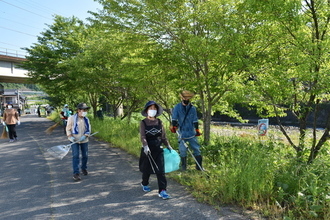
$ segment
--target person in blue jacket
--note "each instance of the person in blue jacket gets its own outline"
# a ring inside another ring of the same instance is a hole
[[[187,150],[185,146],[184,142],[188,142],[198,163],[196,163],[196,169],[201,171],[202,165],[202,157],[200,149],[200,146],[196,137],[202,135],[198,127],[198,122],[196,106],[195,108],[190,101],[194,97],[194,93],[185,90],[181,92],[180,96],[182,101],[176,105],[173,109],[172,114],[172,120],[170,129],[172,133],[176,133],[178,130],[179,136],[179,148],[181,160],[181,169],[184,171],[187,167]]]

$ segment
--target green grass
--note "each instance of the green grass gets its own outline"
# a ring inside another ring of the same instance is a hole
[[[103,140],[110,143],[114,147],[119,147],[123,149],[129,153],[137,156],[140,152],[141,144],[138,138],[139,136],[139,127],[136,122],[132,123],[128,123],[127,121],[122,121],[107,117],[106,116],[104,120],[92,120],[92,127],[93,131],[98,131],[97,136]]]
[[[207,170],[205,173],[195,170],[195,164],[191,157],[188,157],[188,171],[184,172],[178,171],[167,174],[167,176],[174,179],[186,187],[200,201],[219,207],[224,204],[237,205],[247,209],[256,211],[270,219],[330,219],[330,174],[329,144],[328,142],[312,165],[296,161],[294,151],[277,135],[269,135],[268,139],[259,140],[251,130],[244,131],[232,129],[235,135],[229,135],[223,132],[212,135],[211,144],[207,146],[202,146],[203,166]],[[97,137],[109,143],[114,147],[120,147],[132,155],[139,156],[141,145],[139,137],[139,122],[144,117],[136,115],[130,122],[107,117],[103,120],[91,119],[93,132],[98,131]],[[173,148],[178,150],[178,143],[176,135],[169,132],[168,123],[163,119],[164,126],[167,132],[167,136]],[[224,129],[231,129],[227,125]]]

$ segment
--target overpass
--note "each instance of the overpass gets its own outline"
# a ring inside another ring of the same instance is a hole
[[[28,71],[19,67],[18,65],[22,62],[26,60],[24,55],[20,55],[16,53],[10,53],[6,50],[1,49],[0,47],[0,82],[7,83],[29,83],[29,78],[27,75]]]

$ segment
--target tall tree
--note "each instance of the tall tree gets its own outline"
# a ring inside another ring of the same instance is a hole
[[[72,71],[76,72],[80,77],[76,81],[77,84],[86,85],[87,93],[94,93],[94,99],[90,101],[95,104],[96,108],[98,100],[96,97],[104,97],[108,102],[113,104],[114,114],[119,107],[124,106],[124,114],[120,117],[124,118],[126,117],[130,118],[131,114],[139,109],[146,98],[145,88],[149,85],[145,78],[145,60],[141,58],[140,53],[144,52],[148,43],[144,36],[137,34],[122,32],[105,28],[95,22],[88,30],[94,34],[91,34],[87,43],[85,44],[83,52],[65,62],[66,65],[71,67]]]
[[[330,5],[329,1],[315,0],[292,0],[288,1],[282,0],[276,1],[247,1],[246,7],[248,11],[258,15],[255,22],[255,43],[254,48],[259,48],[255,51],[255,55],[252,60],[256,65],[249,70],[254,80],[250,80],[251,86],[251,91],[256,99],[251,104],[258,106],[261,112],[267,112],[266,116],[275,116],[283,133],[296,152],[298,157],[302,159],[305,154],[309,152],[307,162],[312,162],[316,157],[329,136],[330,122],[330,111],[327,111],[327,115],[323,119],[325,123],[324,131],[320,137],[317,136],[317,120],[319,116],[318,106],[329,99],[329,53],[328,49],[330,45],[329,37],[329,27],[330,17],[329,13]],[[287,112],[291,112],[296,118],[299,123],[299,141],[295,143],[292,136],[288,134],[282,125],[281,119]],[[311,139],[307,134],[308,119],[311,115],[314,119],[312,126]]]
[[[175,70],[168,72],[170,78],[175,79],[176,87],[176,94],[183,89],[193,90],[199,94],[200,104],[200,108],[203,114],[204,128],[204,142],[207,144],[210,138],[210,126],[211,116],[214,111],[219,110],[225,113],[233,116],[237,116],[231,107],[233,100],[238,98],[238,95],[233,95],[233,92],[241,86],[243,70],[242,59],[238,58],[242,49],[237,47],[239,39],[235,33],[238,28],[238,23],[232,22],[236,19],[233,19],[236,5],[223,0],[203,1],[199,0],[193,1],[182,0],[176,1],[168,1],[166,0],[154,1],[143,0],[139,1],[130,0],[126,1],[116,0],[98,0],[104,6],[104,10],[99,14],[96,17],[113,28],[123,31],[138,33],[148,37],[162,46],[163,50],[168,52],[162,62],[169,62],[166,66],[170,63]]]
[[[70,67],[61,64],[66,60],[79,54],[82,50],[87,35],[86,32],[86,27],[82,21],[75,17],[70,18],[66,18],[59,16],[55,16],[53,24],[48,25],[48,29],[41,33],[38,38],[38,42],[29,48],[25,48],[29,55],[25,58],[28,59],[22,65],[22,67],[28,70],[28,74],[32,79],[34,83],[41,85],[46,93],[50,96],[55,96],[57,100],[61,100],[65,102],[72,100],[72,94],[78,95],[74,92],[79,90],[81,86],[75,83],[76,75],[70,74]]]

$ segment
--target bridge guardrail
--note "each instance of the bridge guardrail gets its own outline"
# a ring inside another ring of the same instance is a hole
[[[5,48],[0,48],[0,55],[4,55],[14,57],[21,58],[25,58],[25,55],[18,53],[19,51],[7,49]],[[10,52],[11,51],[13,52]]]

